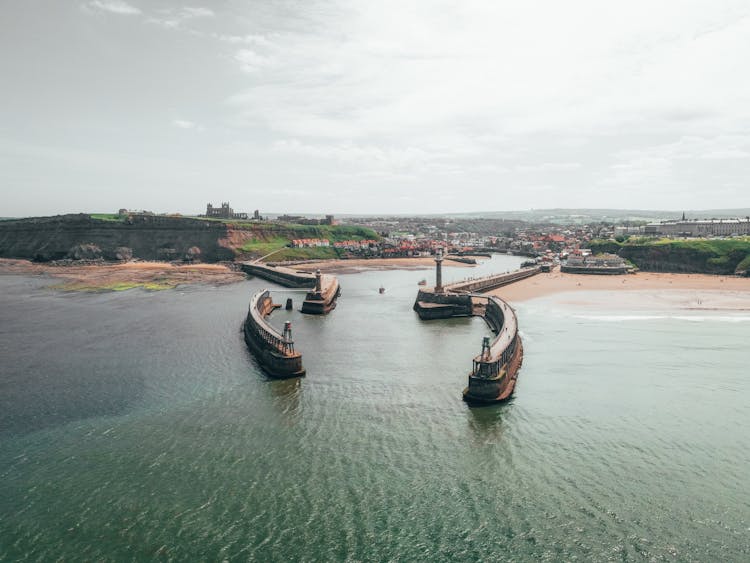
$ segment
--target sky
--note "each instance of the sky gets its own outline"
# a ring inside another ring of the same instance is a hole
[[[561,208],[692,209],[750,207],[750,3],[745,0],[514,1],[308,0],[181,2],[150,0],[8,0],[0,2],[0,156],[1,216],[46,215],[75,212],[115,212],[120,208],[198,214],[210,202],[230,201],[236,211],[323,213],[439,213]]]

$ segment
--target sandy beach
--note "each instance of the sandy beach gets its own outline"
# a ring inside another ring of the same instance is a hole
[[[231,283],[246,279],[244,274],[221,264],[193,264],[177,265],[166,262],[131,262],[111,264],[65,265],[37,264],[26,260],[0,259],[0,274],[10,274],[48,276],[62,280],[60,284],[54,284],[52,288],[70,291],[90,291],[123,290],[138,287],[155,290],[172,288],[178,285],[198,283],[220,284]]]
[[[604,276],[573,274],[564,274],[557,272],[540,274],[491,292],[512,303],[548,296],[555,296],[555,303],[577,306],[599,306],[614,309],[654,308],[659,307],[688,310],[750,310],[750,279],[733,277],[698,274],[642,273],[619,276]]]

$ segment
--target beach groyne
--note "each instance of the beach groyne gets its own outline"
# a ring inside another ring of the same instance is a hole
[[[293,341],[291,337],[291,324],[287,323],[282,334],[267,322],[266,318],[278,305],[274,304],[269,291],[265,290],[255,294],[251,299],[243,329],[246,344],[262,368],[270,377],[285,378],[304,376],[306,371],[303,366],[301,353],[295,350]]]

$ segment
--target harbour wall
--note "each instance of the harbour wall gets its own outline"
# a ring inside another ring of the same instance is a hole
[[[327,314],[336,307],[336,301],[340,293],[340,286],[337,278],[329,274],[312,274],[281,267],[275,267],[253,262],[243,262],[240,267],[246,274],[259,277],[286,287],[299,288],[312,288],[307,294],[301,308],[302,313],[315,314]]]
[[[272,377],[283,378],[296,377],[305,375],[301,354],[295,351],[293,341],[287,339],[268,323],[265,318],[277,307],[273,302],[269,291],[265,290],[254,295],[251,299],[243,330],[246,343],[258,362],[266,373]]]
[[[423,320],[442,319],[457,316],[482,316],[496,335],[490,343],[488,338],[483,344],[482,353],[473,359],[473,367],[468,378],[468,385],[463,392],[463,399],[470,403],[492,403],[504,401],[512,395],[523,357],[523,347],[518,331],[518,322],[513,308],[499,297],[481,295],[481,291],[488,291],[541,273],[541,267],[535,266],[507,273],[487,276],[482,278],[466,280],[444,286],[441,291],[425,289],[419,291],[413,308]]]
[[[423,320],[430,320],[473,315],[473,304],[470,294],[450,293],[436,293],[432,290],[423,290],[419,289],[413,308]]]
[[[320,282],[316,283],[316,287],[305,295],[305,299],[302,305],[301,312],[311,314],[327,314],[336,307],[336,301],[340,293],[340,286],[337,277],[325,274],[320,274]]]
[[[468,385],[464,391],[464,399],[470,402],[480,402],[489,403],[502,401],[510,397],[514,389],[518,370],[521,364],[523,356],[521,340],[519,335],[517,318],[512,307],[500,298],[491,295],[488,299],[482,316],[496,334],[487,349],[473,359],[473,367],[468,379]]]
[[[541,272],[541,267],[535,266],[501,274],[497,274],[486,276],[481,278],[466,280],[446,285],[444,289],[447,292],[480,292],[489,291],[532,276]]]
[[[273,267],[263,264],[252,262],[242,262],[241,267],[242,271],[249,275],[259,277],[263,279],[277,283],[285,287],[300,288],[310,288],[315,286],[316,280],[315,275],[303,272],[296,271],[289,268],[279,267]]]

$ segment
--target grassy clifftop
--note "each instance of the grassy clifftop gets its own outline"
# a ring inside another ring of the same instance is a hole
[[[689,239],[679,240],[673,239],[631,238],[622,242],[611,240],[592,240],[590,246],[593,253],[606,252],[614,253],[632,262],[642,270],[649,271],[699,273],[724,274],[745,273],[750,267],[750,237],[742,237],[727,239]]]
[[[263,222],[254,223],[244,222],[228,223],[230,245],[239,256],[258,258],[274,252],[268,259],[274,261],[310,259],[323,259],[338,258],[339,254],[334,247],[294,248],[288,247],[294,239],[326,239],[332,243],[348,240],[380,239],[376,232],[364,227],[340,225],[305,225]]]

